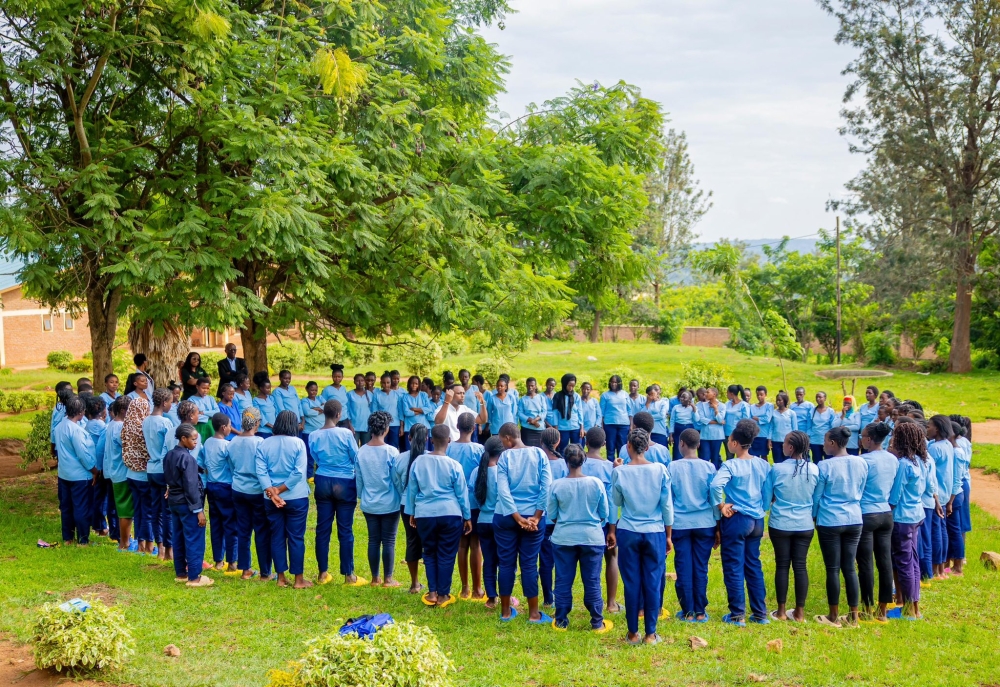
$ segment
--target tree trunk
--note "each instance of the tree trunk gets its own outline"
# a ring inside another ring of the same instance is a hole
[[[601,311],[599,310],[595,310],[594,319],[590,336],[590,340],[592,343],[596,343],[600,342],[601,336],[601,326],[600,322],[601,316]]]
[[[654,292],[654,301],[655,305],[659,306],[660,302],[660,284],[657,280],[653,282]]]
[[[93,380],[96,388],[100,388],[106,375],[113,373],[113,352],[121,294],[118,288],[106,290],[101,282],[89,285],[86,293],[88,314],[88,326],[91,338],[91,349],[93,357]],[[127,372],[123,369],[120,374]]]
[[[959,261],[955,303],[953,333],[948,368],[948,372],[959,373],[966,373],[972,371],[971,356],[970,330],[972,303],[971,277],[974,267],[974,258],[970,259],[968,249],[963,249]]]
[[[129,344],[133,352],[146,354],[149,364],[147,371],[152,377],[157,388],[166,387],[171,380],[179,382],[178,365],[183,362],[189,350],[189,334],[169,321],[158,325],[150,321],[133,321],[130,325],[128,333]]]
[[[243,353],[251,378],[259,371],[268,372],[266,340],[267,333],[265,327],[260,323],[249,317],[245,322],[244,326],[240,331]]]

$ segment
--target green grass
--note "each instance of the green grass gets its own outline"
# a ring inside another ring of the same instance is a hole
[[[341,618],[382,611],[430,626],[458,668],[457,683],[464,686],[513,685],[720,685],[747,684],[761,676],[770,685],[983,685],[996,683],[996,638],[1000,630],[1000,574],[986,571],[977,561],[981,550],[1000,550],[1000,522],[973,508],[974,530],[968,537],[970,567],[965,579],[938,583],[921,594],[926,622],[863,626],[858,630],[831,631],[812,623],[799,627],[781,624],[737,630],[718,622],[726,606],[718,552],[713,553],[709,588],[711,623],[696,626],[663,620],[658,631],[666,642],[656,647],[635,648],[624,646],[625,616],[614,615],[615,631],[601,637],[589,635],[579,587],[568,634],[528,625],[520,619],[504,626],[480,604],[461,602],[442,611],[426,608],[404,590],[352,589],[336,584],[300,591],[217,576],[214,588],[193,590],[174,584],[172,569],[145,557],[117,553],[110,543],[83,550],[73,548],[37,549],[37,538],[55,541],[61,536],[52,475],[22,477],[0,486],[0,630],[26,641],[35,607],[104,584],[122,608],[137,638],[137,655],[124,670],[101,677],[115,683],[174,687],[212,684],[220,687],[265,685],[267,671],[299,656],[308,639],[337,628]],[[811,587],[807,610],[809,616],[825,611],[822,561],[815,540],[809,561]],[[359,512],[355,522],[357,572],[367,577],[365,528]],[[763,556],[770,605],[773,609],[773,556],[765,539]],[[311,521],[307,541],[306,574],[315,578]],[[709,648],[693,652],[686,644],[692,634],[707,639]],[[163,657],[162,648],[172,642],[184,652],[178,660]],[[776,637],[784,642],[783,654],[767,653],[765,644]],[[665,597],[668,609],[677,610],[672,586]],[[397,540],[397,559],[403,559],[403,534]],[[334,540],[331,562],[338,559]]]
[[[1000,474],[1000,445],[996,444],[992,444],[974,443],[972,462],[972,467],[983,468],[987,474]]]

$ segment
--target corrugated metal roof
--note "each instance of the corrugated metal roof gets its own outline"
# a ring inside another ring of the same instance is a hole
[[[19,260],[10,258],[0,254],[0,290],[4,290],[14,286],[20,283],[17,274],[23,265]]]

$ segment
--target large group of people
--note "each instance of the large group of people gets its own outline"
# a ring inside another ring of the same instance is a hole
[[[861,405],[848,395],[837,412],[820,391],[810,403],[803,388],[770,396],[766,387],[729,386],[723,403],[716,388],[681,389],[667,399],[655,383],[640,393],[638,381],[611,376],[602,394],[570,373],[543,383],[528,377],[521,395],[505,373],[489,383],[464,369],[440,381],[392,372],[355,374],[353,391],[343,385],[343,365],[331,365],[331,385],[307,382],[303,398],[284,369],[275,388],[266,372],[249,377],[233,347],[219,364],[220,382],[215,388],[193,352],[181,367],[181,383],[155,389],[141,354],[122,394],[117,376],[109,375],[99,396],[88,379],[59,383],[51,440],[57,456],[63,541],[87,544],[92,530],[118,541],[118,549],[173,560],[177,580],[195,588],[213,584],[205,569],[304,589],[305,533],[311,500],[316,508],[315,555],[319,585],[334,581],[329,559],[334,523],[339,544],[338,571],[345,585],[400,587],[395,568],[396,537],[402,520],[410,590],[427,605],[443,608],[459,599],[482,602],[505,623],[525,614],[528,622],[566,630],[578,572],[592,631],[607,632],[613,625],[604,615],[618,613],[621,581],[629,644],[656,643],[657,621],[663,618],[667,555],[673,551],[679,622],[709,621],[707,590],[711,551],[719,548],[729,609],[720,620],[736,626],[782,621],[804,622],[809,585],[806,558],[815,534],[826,568],[827,612],[812,620],[832,628],[921,617],[920,587],[962,575],[969,514],[970,420],[959,415],[925,417],[921,404],[869,386]],[[369,581],[356,574],[353,521],[359,506],[366,522]],[[768,513],[767,531],[775,553],[774,610],[768,610],[760,550]],[[205,561],[205,524],[210,521],[211,563]],[[518,570],[526,608],[513,596]],[[840,613],[841,578],[846,588],[847,612]],[[462,590],[451,591],[456,562]]]

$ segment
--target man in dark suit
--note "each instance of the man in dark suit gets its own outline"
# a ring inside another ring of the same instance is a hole
[[[248,374],[248,369],[243,358],[236,357],[237,349],[236,344],[230,343],[225,346],[226,357],[218,362],[219,388],[216,395],[221,395],[221,390],[224,385],[229,384],[235,386],[235,378],[240,373]]]

